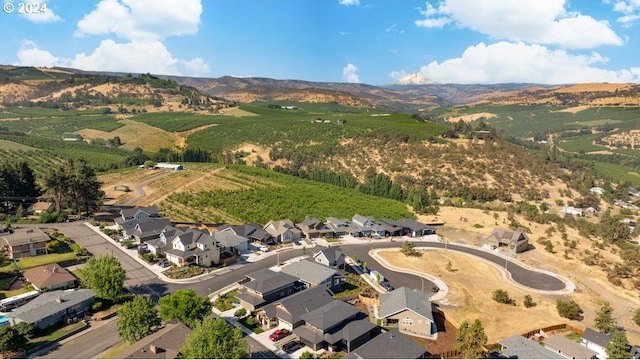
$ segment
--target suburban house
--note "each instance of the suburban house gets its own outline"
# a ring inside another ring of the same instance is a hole
[[[218,245],[222,247],[221,251],[227,251],[232,253],[238,255],[243,252],[248,252],[248,247],[249,239],[245,237],[238,235],[231,231],[224,231],[220,232],[216,232],[212,233],[213,237],[218,244]]]
[[[397,221],[398,226],[402,227],[405,234],[413,237],[418,237],[428,235],[432,235],[436,233],[435,228],[431,226],[421,223],[413,219],[406,218],[402,218]]]
[[[326,223],[329,229],[333,230],[334,237],[338,238],[343,236],[350,235],[356,237],[362,236],[360,229],[348,219],[340,219],[333,217],[328,217]]]
[[[506,250],[510,253],[515,254],[528,250],[528,237],[522,229],[512,230],[501,228],[495,228],[491,234],[481,242],[481,245],[494,246],[498,248]]]
[[[295,227],[292,221],[288,219],[284,219],[286,220],[271,221],[266,224],[263,229],[271,235],[277,242],[284,243],[296,242],[301,240],[301,231]]]
[[[515,335],[498,342],[502,350],[499,351],[501,358],[535,359],[564,359],[564,357],[555,352],[548,349],[538,343],[528,339],[520,335]]]
[[[369,340],[371,333],[377,326],[369,321],[364,320],[364,314],[356,307],[340,300],[334,300],[329,303],[306,313],[300,317],[304,322],[304,324],[293,329],[293,333],[299,337],[301,342],[313,349],[315,351],[326,348],[331,351],[340,351],[344,346],[353,349]]]
[[[567,359],[593,359],[597,358],[597,353],[594,351],[573,341],[562,335],[554,335],[549,338],[544,340],[545,347],[550,350],[553,351]]]
[[[185,232],[190,229],[187,227],[176,227],[169,225],[162,229],[158,237],[149,239],[144,241],[147,246],[149,251],[153,253],[160,254],[162,253],[171,246],[171,240],[179,233]]]
[[[335,292],[342,289],[342,275],[335,270],[309,260],[303,259],[283,266],[281,272],[288,274],[297,278],[308,287],[322,286]]]
[[[399,236],[403,235],[403,228],[400,226],[396,224],[398,223],[394,220],[386,218],[380,218],[377,220],[377,224],[384,230],[384,235],[389,236]]]
[[[255,223],[247,223],[249,224],[237,225],[227,225],[229,224],[222,225],[217,228],[217,232],[231,232],[236,235],[244,237],[248,239],[252,242],[259,242],[262,244],[275,244],[273,237],[259,225]]]
[[[121,209],[120,214],[121,216],[115,219],[115,222],[118,228],[118,229],[122,230],[126,229],[133,228],[139,223],[144,222],[151,218],[159,218],[157,207],[153,206],[151,207],[143,207],[125,208]]]
[[[607,334],[603,334],[594,330],[590,328],[586,328],[584,332],[581,336],[581,345],[585,346],[589,349],[595,351],[598,359],[607,359],[606,350],[605,352],[606,347],[611,341],[613,337],[612,333]]]
[[[75,283],[76,278],[63,267],[56,263],[46,265],[28,269],[23,271],[23,275],[28,282],[32,285],[35,290],[42,291],[48,291],[65,288],[73,287]]]
[[[55,290],[50,292],[46,292],[26,304],[15,309],[11,312],[7,314],[11,325],[23,322],[36,325],[39,329],[44,329],[50,326],[70,318],[76,317],[80,318],[84,315],[84,311],[94,303],[96,294],[92,289],[71,289],[69,290]]]
[[[281,299],[293,294],[305,288],[304,285],[294,276],[281,272],[277,272],[267,269],[248,274],[245,279],[241,282],[241,287],[237,296],[240,301],[241,306],[251,312],[255,311],[260,307]]]
[[[561,209],[561,213],[567,215],[567,214],[577,216],[583,216],[583,210],[581,209],[576,208],[572,206],[566,206]]]
[[[330,290],[323,287],[313,287],[301,291],[265,306],[257,312],[256,316],[260,323],[271,328],[276,327],[293,329],[304,324],[304,322],[300,317],[305,314],[329,303],[333,301],[333,294]]]
[[[31,205],[27,208],[27,213],[30,214],[39,215],[45,212],[47,212],[51,211],[55,208],[54,203],[50,202],[39,201]]]
[[[369,216],[364,216],[357,214],[355,214],[352,219],[353,224],[355,224],[359,229],[362,236],[386,236],[386,229],[381,225],[375,222],[373,217]]]
[[[380,294],[379,301],[378,317],[381,321],[382,326],[397,327],[399,331],[409,335],[428,338],[433,338],[433,334],[437,334],[437,329],[432,312],[432,305],[427,295],[417,290],[412,290],[406,287],[402,287],[385,294]]]
[[[306,217],[302,222],[296,224],[296,226],[306,238],[310,239],[315,238],[320,238],[333,237],[333,230],[331,229],[321,221],[319,219]]]
[[[402,218],[397,221],[391,219],[381,218],[377,220],[392,236],[403,235],[413,237],[419,237],[421,236],[435,234],[435,228],[425,224],[423,224],[412,219]],[[400,233],[398,233],[398,229],[400,229]]]
[[[410,338],[394,329],[377,336],[356,349],[349,352],[342,358],[347,359],[422,359],[426,357],[427,353],[427,349],[414,341]]]
[[[314,261],[323,265],[327,267],[340,269],[344,269],[345,261],[345,256],[339,247],[329,247],[327,248],[315,253],[313,256]]]
[[[40,255],[47,253],[46,247],[46,243],[51,240],[50,236],[37,227],[15,229],[13,233],[3,235],[1,244],[2,250],[8,259],[18,259]]]
[[[127,229],[123,230],[123,238],[132,240],[137,243],[141,244],[148,240],[154,239],[159,237],[160,233],[168,226],[172,226],[171,222],[165,218],[154,218],[152,219],[148,219],[147,221],[138,223],[133,229]]]
[[[185,325],[179,322],[174,323],[167,323],[159,330],[128,346],[125,350],[117,354],[115,358],[122,359],[175,359],[179,353],[182,346],[186,338],[192,331]]]
[[[186,231],[178,231],[171,240],[170,247],[163,251],[165,255],[170,262],[178,266],[184,266],[190,264],[200,265],[210,267],[220,262],[221,251],[214,239],[209,233],[195,229],[190,229]]]

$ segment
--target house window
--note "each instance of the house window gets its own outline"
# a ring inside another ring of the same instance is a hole
[[[334,281],[335,286],[336,285],[339,285],[340,281],[339,277],[338,279],[337,277]]]
[[[413,319],[412,319],[407,316],[403,319],[402,320],[402,325],[413,325]]]
[[[288,295],[291,295],[292,291],[291,289],[288,289]]]

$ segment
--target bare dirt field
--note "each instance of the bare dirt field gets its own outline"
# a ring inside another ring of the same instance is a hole
[[[461,120],[465,122],[472,122],[477,120],[481,118],[489,119],[495,117],[496,117],[496,115],[492,113],[484,112],[480,113],[477,113],[459,116],[457,116],[447,119],[452,123],[459,122],[457,121]]]

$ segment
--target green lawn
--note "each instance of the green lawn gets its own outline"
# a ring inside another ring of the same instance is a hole
[[[73,260],[77,257],[74,252],[68,252],[59,254],[57,253],[25,258],[17,260],[18,264],[20,270],[31,268],[48,264],[55,263],[63,262]],[[0,272],[10,272],[14,270],[14,264],[11,262],[6,265],[0,267]]]
[[[27,345],[28,349],[32,349],[45,343],[54,341],[63,336],[84,326],[85,324],[81,322],[79,322],[72,324],[68,325],[62,324],[55,325],[43,330],[40,336],[30,339]]]
[[[16,278],[17,277],[10,277],[8,278],[0,279],[0,290],[7,290],[11,284]]]

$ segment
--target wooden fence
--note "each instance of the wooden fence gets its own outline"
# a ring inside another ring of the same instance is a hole
[[[366,305],[377,306],[379,305],[379,299],[375,298],[371,298],[363,296],[359,294],[358,293],[358,298],[361,303]]]

